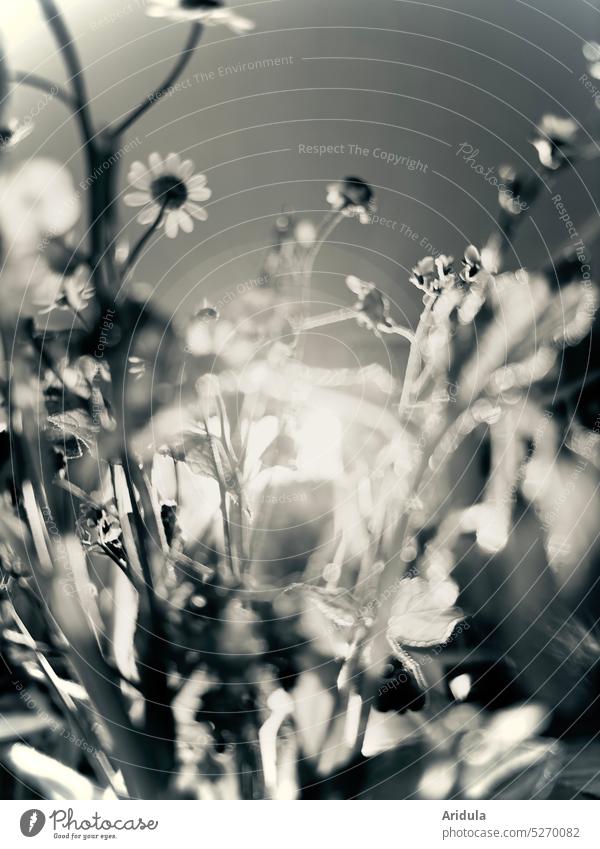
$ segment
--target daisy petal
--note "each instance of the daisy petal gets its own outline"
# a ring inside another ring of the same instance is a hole
[[[178,154],[172,152],[167,155],[165,162],[166,168],[169,172],[179,176],[179,171],[181,167],[181,160]]]
[[[206,221],[208,217],[207,211],[202,207],[194,203],[187,202],[185,207],[187,212],[195,219],[201,221]]]
[[[135,187],[145,189],[149,189],[151,180],[151,175],[147,167],[141,162],[137,161],[132,164],[128,174],[128,181]]]
[[[189,199],[193,201],[200,202],[207,200],[211,197],[212,193],[211,189],[204,187],[206,188],[202,188],[192,189],[188,190],[188,195]]]
[[[252,31],[255,27],[254,22],[239,15],[232,14],[228,22],[230,29],[237,34],[243,34]]]
[[[192,176],[194,169],[194,162],[190,159],[186,159],[182,164],[179,170],[179,176],[181,180],[187,181]]]
[[[147,225],[154,221],[157,216],[159,212],[159,207],[155,204],[151,204],[140,212],[137,218],[138,223],[142,225]]]
[[[190,234],[193,230],[193,220],[183,207],[178,214],[178,222],[180,227],[184,232]]]
[[[151,196],[149,192],[133,192],[125,195],[124,194],[123,201],[126,206],[133,207],[138,207],[143,206],[151,201]]]
[[[154,177],[160,177],[164,172],[164,163],[162,159],[158,153],[154,152],[149,155],[149,160],[150,168]]]
[[[172,212],[167,215],[165,226],[165,231],[168,238],[173,239],[177,236],[179,227],[178,212]]]
[[[196,174],[187,181],[188,189],[192,189],[200,188],[206,185],[207,179],[206,175],[202,174]]]

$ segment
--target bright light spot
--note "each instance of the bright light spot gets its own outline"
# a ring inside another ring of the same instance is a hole
[[[505,511],[491,505],[480,505],[479,520],[476,535],[477,542],[480,548],[485,552],[491,554],[497,553],[504,549],[508,541],[508,530]]]
[[[443,760],[426,769],[419,783],[419,796],[423,799],[443,799],[448,797],[454,785],[456,774],[456,763],[450,760]]]
[[[462,674],[453,679],[452,680],[449,685],[450,690],[453,696],[456,701],[462,701],[466,699],[471,689],[471,677],[467,674]]]
[[[355,693],[350,696],[347,709],[344,733],[344,740],[348,746],[353,746],[356,740],[358,734],[362,705],[362,701],[361,696]]]
[[[328,410],[312,410],[301,419],[298,435],[298,445],[299,449],[297,463],[299,472],[302,476],[317,478],[337,478],[343,473],[342,456],[342,428],[341,423],[337,416]]]

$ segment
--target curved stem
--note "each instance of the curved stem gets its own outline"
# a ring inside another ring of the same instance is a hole
[[[132,126],[137,120],[168,92],[188,64],[200,40],[203,30],[202,24],[196,22],[192,26],[185,44],[176,63],[163,83],[155,89],[115,127],[110,131],[113,137],[119,136]]]
[[[11,81],[18,85],[24,85],[35,89],[40,90],[63,103],[66,107],[75,112],[77,107],[72,97],[60,86],[44,77],[30,72],[18,71],[13,71],[10,77]]]
[[[73,89],[74,103],[76,114],[86,146],[94,147],[94,136],[93,127],[89,110],[89,102],[82,68],[74,41],[56,5],[54,0],[39,0],[42,11],[58,44],[68,71],[70,75],[70,83]]]
[[[317,233],[313,247],[307,252],[301,273],[301,284],[302,288],[301,297],[301,307],[304,308],[306,296],[310,294],[312,279],[312,274],[314,263],[319,252],[327,239],[336,227],[344,217],[342,213],[336,210],[333,210],[326,214]],[[300,325],[295,333],[294,346],[297,346],[301,333],[304,328]]]
[[[414,383],[417,378],[421,362],[420,346],[429,324],[429,317],[435,301],[435,297],[430,297],[425,305],[420,317],[418,326],[411,347],[404,379],[399,407],[399,415],[402,416],[406,408],[409,403]]]
[[[153,234],[159,226],[164,216],[166,208],[166,202],[163,202],[158,215],[154,221],[138,241],[132,250],[124,267],[122,273],[123,282],[134,268],[144,248]]]

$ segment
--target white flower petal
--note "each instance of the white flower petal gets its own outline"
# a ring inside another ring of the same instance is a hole
[[[184,232],[190,234],[193,230],[194,225],[192,219],[184,207],[178,211],[178,222],[180,227]]]
[[[172,152],[167,155],[165,162],[166,170],[173,174],[178,176],[181,166],[181,160],[178,154]]]
[[[152,198],[149,192],[133,192],[125,195],[124,194],[123,201],[126,206],[133,207],[138,207],[143,206],[151,201]]]
[[[185,181],[189,180],[192,175],[194,171],[194,162],[190,159],[186,159],[181,165],[178,176]]]
[[[177,236],[179,227],[178,212],[175,211],[168,213],[165,224],[165,231],[168,238],[172,239]]]
[[[252,31],[255,27],[254,22],[242,16],[232,13],[227,24],[233,32],[237,34],[243,34]]]
[[[206,175],[202,174],[197,174],[187,180],[188,189],[195,189],[200,188],[206,185],[207,179]]]
[[[208,217],[208,214],[205,208],[197,205],[197,204],[188,202],[184,205],[186,210],[194,219],[201,221],[206,221]]]
[[[147,225],[154,221],[158,214],[160,209],[158,205],[153,203],[140,212],[137,218],[138,223],[142,225]]]
[[[151,175],[150,171],[142,162],[136,161],[131,166],[128,175],[128,180],[132,186],[139,188],[147,189],[150,187]]]
[[[212,195],[212,191],[206,187],[201,187],[203,188],[188,189],[188,196],[191,201],[202,202],[209,199]]]
[[[149,160],[150,168],[154,177],[160,177],[164,172],[164,163],[158,152],[154,152],[149,155]]]

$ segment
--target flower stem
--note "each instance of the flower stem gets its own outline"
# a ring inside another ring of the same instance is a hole
[[[88,97],[82,68],[74,41],[54,0],[39,0],[42,11],[58,44],[68,71],[70,75],[70,83],[73,89],[75,113],[81,129],[82,135],[86,145],[93,147],[94,133],[90,114]]]
[[[153,234],[161,224],[166,208],[166,200],[162,205],[158,214],[154,221],[141,237],[132,250],[122,270],[122,278],[123,282],[133,270],[139,259],[144,248]]]
[[[317,233],[314,244],[311,249],[307,252],[301,273],[301,284],[302,288],[301,297],[301,305],[303,310],[308,295],[310,296],[312,281],[312,274],[315,260],[325,242],[343,218],[343,214],[340,211],[332,210],[325,216]],[[295,332],[294,345],[298,345],[300,334],[305,329],[300,322]]]
[[[128,129],[147,111],[167,93],[188,64],[200,40],[203,30],[202,24],[195,22],[192,26],[185,44],[175,65],[161,85],[156,88],[118,124],[111,131],[111,136],[116,137],[122,134]]]
[[[401,418],[404,414],[409,404],[414,384],[418,377],[421,363],[421,354],[420,350],[423,339],[428,328],[431,311],[435,302],[435,297],[429,296],[420,317],[418,326],[411,346],[405,374],[399,407],[399,414]]]
[[[58,85],[42,76],[31,72],[17,71],[11,72],[11,80],[18,85],[24,85],[41,91],[54,97],[61,102],[71,110],[75,112],[77,109],[75,102],[68,92]]]

